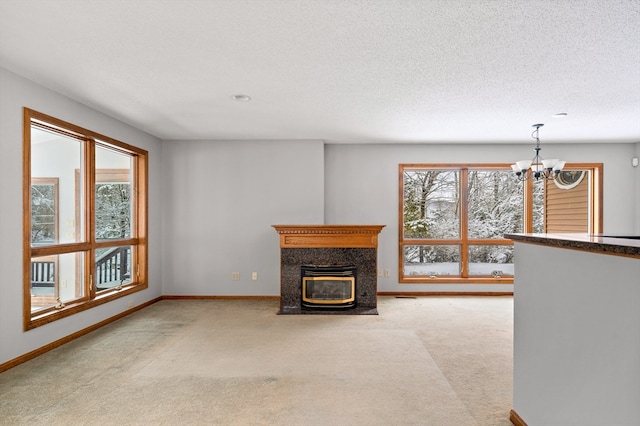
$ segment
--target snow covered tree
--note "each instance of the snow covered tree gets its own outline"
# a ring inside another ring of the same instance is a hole
[[[50,184],[31,184],[31,240],[32,244],[40,244],[55,243],[56,233],[55,225],[56,217],[55,205],[56,199],[55,186]]]
[[[96,239],[116,239],[131,237],[131,202],[130,185],[127,183],[98,183],[96,186]]]

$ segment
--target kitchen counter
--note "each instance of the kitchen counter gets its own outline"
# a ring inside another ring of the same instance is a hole
[[[504,236],[514,241],[515,274],[514,281],[514,369],[512,422],[516,425],[559,425],[578,424],[582,426],[633,425],[640,417],[640,373],[640,239],[613,236],[579,234],[509,234]]]
[[[505,238],[528,243],[545,245],[562,248],[574,249],[599,253],[635,257],[640,258],[640,236],[628,235],[613,236],[609,235],[577,234],[566,233],[568,234],[505,234]]]

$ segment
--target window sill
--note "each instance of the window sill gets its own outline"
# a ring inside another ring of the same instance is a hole
[[[441,277],[431,278],[424,276],[418,277],[402,277],[399,281],[400,284],[514,284],[514,277],[503,277],[499,278],[493,277],[476,277],[472,278],[452,277]]]
[[[103,293],[98,295],[93,299],[89,300],[85,299],[71,302],[60,309],[46,310],[46,312],[32,314],[31,318],[24,324],[24,330],[27,331],[50,323],[58,320],[95,307],[148,288],[147,283],[139,283],[135,284],[128,284],[124,286],[119,290],[104,291]]]

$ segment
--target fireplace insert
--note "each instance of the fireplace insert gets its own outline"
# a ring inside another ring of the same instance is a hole
[[[302,299],[301,304],[304,309],[346,309],[356,307],[356,293],[355,289],[356,281],[356,267],[349,265],[301,265],[301,286]]]

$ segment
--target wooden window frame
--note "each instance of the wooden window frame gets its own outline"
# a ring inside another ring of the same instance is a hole
[[[25,107],[23,113],[23,277],[24,284],[23,313],[23,324],[26,331],[92,308],[148,288],[148,152],[144,150]],[[78,178],[83,180],[82,189],[86,207],[79,214],[84,216],[82,221],[76,216],[76,223],[83,226],[83,239],[76,238],[76,242],[32,247],[31,242],[31,131],[32,125],[78,140],[83,144],[83,160],[84,176]],[[130,238],[96,242],[95,233],[95,149],[96,145],[103,145],[132,157],[132,172],[133,223]],[[84,261],[81,269],[77,272],[84,288],[83,295],[65,304],[31,312],[31,281],[30,270],[32,257],[55,256],[74,253],[79,256],[84,253]],[[96,249],[130,244],[135,250],[135,269],[132,274],[132,282],[110,291],[97,292],[92,282],[94,271]]]
[[[462,225],[463,221],[467,223],[468,189],[467,174],[469,170],[508,171],[512,170],[510,164],[496,163],[467,163],[461,164],[448,163],[444,164],[399,164],[399,201],[398,224],[398,279],[400,284],[513,284],[514,280],[512,276],[481,277],[468,275],[468,247],[475,244],[492,245],[513,245],[513,241],[506,239],[469,239],[467,231],[468,225]],[[461,173],[460,180],[460,237],[456,239],[404,239],[404,171],[413,169],[461,171],[466,168],[467,173]],[[455,245],[460,247],[460,256],[461,272],[460,276],[437,276],[433,277],[421,276],[410,276],[404,274],[404,247],[411,245]],[[573,163],[565,165],[565,170],[589,170],[592,174],[589,191],[591,192],[589,233],[597,234],[602,232],[603,214],[603,163]],[[523,193],[524,212],[523,219],[523,233],[531,233],[533,228],[533,182],[529,180],[524,182]]]

